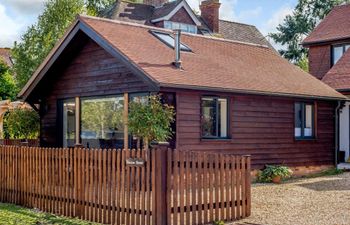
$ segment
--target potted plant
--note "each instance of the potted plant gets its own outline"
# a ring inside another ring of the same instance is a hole
[[[290,168],[286,166],[274,165],[266,165],[265,169],[258,174],[258,180],[261,182],[272,182],[277,184],[281,183],[282,180],[290,177],[293,173],[293,172]]]

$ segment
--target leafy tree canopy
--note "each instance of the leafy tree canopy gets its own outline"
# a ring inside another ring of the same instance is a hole
[[[10,100],[14,100],[16,97],[17,92],[17,88],[15,82],[12,72],[10,68],[5,62],[0,59],[0,100],[5,100],[9,99]]]
[[[111,5],[116,0],[47,0],[42,14],[38,17],[38,21],[34,25],[30,26],[22,36],[21,41],[15,44],[12,50],[12,56],[14,60],[14,71],[16,74],[18,87],[22,88],[36,69],[61,37],[69,26],[75,19],[77,14],[99,15],[98,13]]]
[[[297,5],[294,10],[292,14],[287,16],[284,20],[277,28],[277,32],[269,34],[269,35],[275,42],[281,44],[287,48],[283,50],[279,50],[280,54],[292,62],[297,63],[301,60],[305,60],[307,54],[307,50],[300,45],[302,41],[315,27],[331,10],[335,6],[344,3],[350,2],[350,0],[299,0]]]
[[[23,109],[17,108],[19,109],[13,109],[11,110],[5,115],[4,120],[4,137],[6,138],[17,139],[34,139],[38,138],[39,134],[40,123],[39,122],[39,116],[34,110],[28,109]]]

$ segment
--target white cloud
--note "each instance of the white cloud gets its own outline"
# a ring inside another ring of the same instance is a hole
[[[272,14],[271,18],[266,21],[261,29],[264,35],[267,35],[268,33],[275,32],[278,25],[283,22],[284,18],[288,15],[291,15],[293,10],[294,9],[290,6],[283,6],[273,14]]]
[[[35,22],[34,19],[42,11],[45,0],[0,0],[0,25],[1,29],[0,34],[0,47],[12,47],[15,41],[19,41],[20,37],[28,26]]]
[[[4,6],[0,4],[0,25],[1,29],[0,34],[0,47],[12,47],[14,40],[18,40],[18,33],[21,31],[22,25],[6,14],[5,8]]]
[[[238,19],[238,21],[246,21],[246,20],[259,17],[263,11],[263,8],[260,6],[257,7],[249,10],[245,10],[239,13],[237,17]]]
[[[293,11],[293,7],[288,5],[286,5],[282,7],[273,14],[272,14],[271,18],[266,21],[262,26],[263,27],[259,27],[263,35],[267,37],[269,42],[273,45],[275,49],[284,49],[284,46],[281,45],[276,43],[270,38],[269,38],[266,36],[270,33],[276,32],[278,30],[276,29],[279,24],[281,24],[287,15],[291,15]]]
[[[44,5],[44,2],[47,0],[0,0],[0,4],[2,4],[11,9],[18,14],[22,15],[24,14],[28,15],[29,14],[36,14],[41,11]]]

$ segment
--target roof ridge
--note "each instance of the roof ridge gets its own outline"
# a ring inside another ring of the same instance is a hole
[[[172,32],[172,30],[156,27],[140,24],[129,22],[104,18],[85,15],[78,14],[78,19],[81,18],[85,18],[89,19],[98,20],[106,22],[124,25],[127,25],[137,27],[144,28],[152,30],[157,30],[167,32]],[[204,35],[187,33],[183,32],[182,35],[191,36],[202,38],[210,39],[212,40],[225,42],[232,43],[240,44],[257,47],[267,48],[269,49],[268,45],[264,45],[258,44],[245,42],[227,39],[211,36],[206,36]]]

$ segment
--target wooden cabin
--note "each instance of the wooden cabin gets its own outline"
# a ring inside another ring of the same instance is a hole
[[[336,125],[337,106],[346,98],[314,77],[309,75],[279,56],[277,52],[267,46],[186,33],[175,35],[171,30],[99,18],[80,16],[34,74],[19,95],[39,111],[41,118],[41,145],[65,147],[81,144],[86,147],[109,148],[124,147],[123,139],[125,132],[122,118],[126,103],[150,94],[161,93],[163,101],[174,106],[176,110],[176,121],[173,126],[174,134],[171,144],[175,148],[196,151],[216,151],[246,155],[252,155],[253,168],[262,168],[266,164],[284,164],[295,167],[306,168],[321,168],[334,165],[336,145]],[[128,148],[134,143],[131,137]]]

